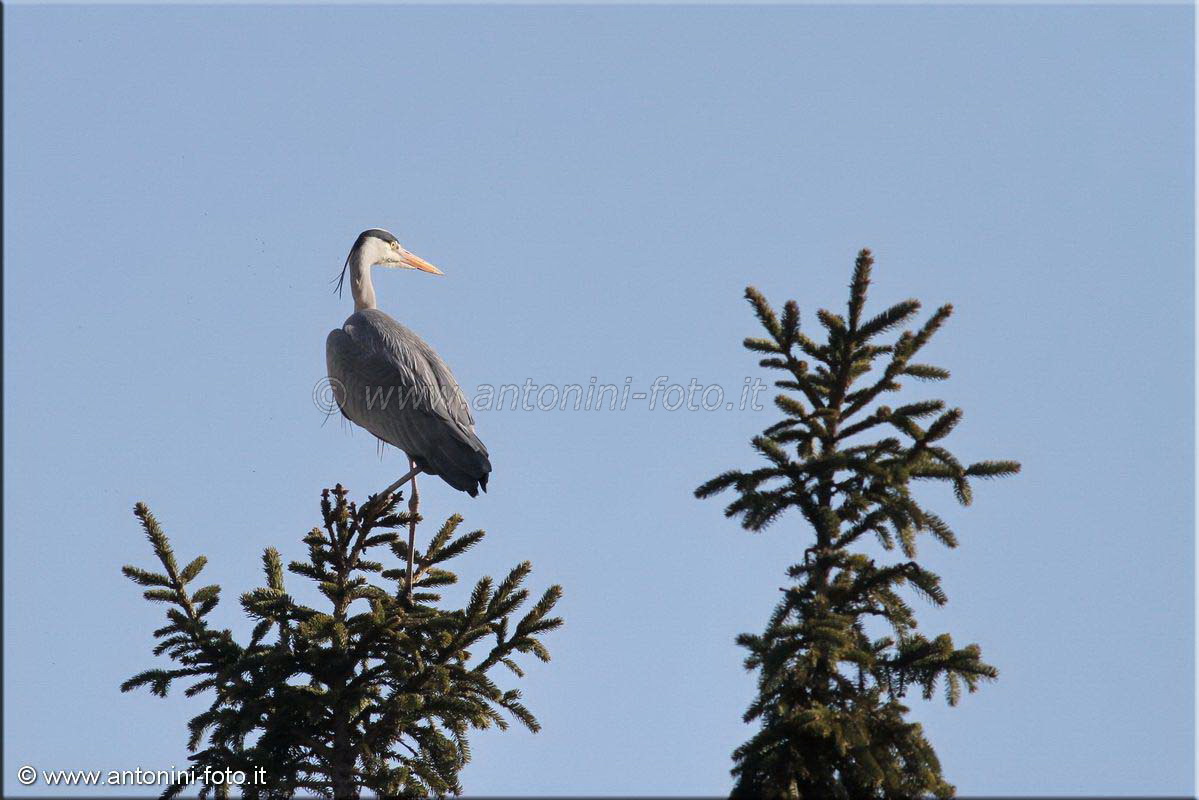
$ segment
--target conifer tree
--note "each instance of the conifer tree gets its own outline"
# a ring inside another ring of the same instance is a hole
[[[396,511],[399,495],[355,505],[340,485],[322,493],[322,525],[304,536],[309,560],[290,562],[286,571],[314,583],[332,608],[324,612],[298,603],[286,590],[281,554],[267,547],[262,559],[266,585],[241,595],[241,608],[257,622],[248,643],[240,645],[229,630],[214,628],[208,617],[219,602],[220,586],[192,587],[207,562],[201,555],[180,569],[165,533],[147,507],[139,503],[134,509],[162,567],[161,573],[126,565],[124,574],[145,588],[146,599],[167,604],[168,624],[156,631],[155,655],[168,655],[177,666],[147,670],[122,683],[122,692],[144,685],[163,698],[174,680],[192,680],[185,694],[213,693],[210,707],[190,721],[188,745],[200,796],[229,796],[228,784],[202,785],[205,767],[216,773],[241,771],[247,778],[239,790],[247,798],[290,798],[297,794],[356,799],[364,789],[381,796],[446,796],[460,793],[459,772],[471,757],[468,732],[493,725],[506,730],[509,715],[534,732],[540,728],[516,689],[500,689],[490,675],[500,664],[521,678],[518,653],[550,660],[540,636],[562,625],[551,613],[562,588],[552,585],[522,617],[515,616],[530,594],[522,585],[532,567],[527,561],[515,567],[497,586],[486,576],[476,583],[465,608],[441,608],[438,590],[458,580],[444,565],[483,540],[484,531],[458,532],[462,517],[450,516],[423,552],[413,552],[412,593],[403,568],[385,568],[380,552],[406,562],[409,544],[395,530],[420,520],[418,514]],[[168,788],[163,797],[197,789],[180,782]]]
[[[971,503],[971,478],[1003,477],[1020,471],[1014,461],[982,461],[964,466],[943,444],[963,414],[936,399],[915,399],[892,408],[879,402],[910,379],[935,382],[949,377],[947,370],[914,359],[950,316],[953,307],[944,304],[916,329],[904,331],[889,344],[878,341],[916,316],[921,304],[912,298],[863,319],[873,260],[868,249],[856,257],[846,317],[821,309],[816,315],[825,333],[820,342],[801,332],[799,306],[788,300],[780,318],[756,288],[745,293],[767,335],[745,339],[744,347],[762,355],[760,366],[781,372],[775,404],[785,417],[751,441],[765,463],[747,471],[729,470],[697,488],[700,499],[731,489],[736,495],[724,510],[748,531],[759,532],[794,508],[811,530],[800,560],[788,568],[789,583],[761,635],[742,634],[736,641],[748,651],[744,666],[758,674],[758,695],[743,717],[761,723],[757,733],[734,752],[734,797],[819,798],[949,797],[954,794],[920,725],[906,720],[905,694],[917,688],[926,700],[941,687],[950,706],[958,702],[963,685],[970,692],[999,673],[983,661],[978,644],[957,648],[948,633],[929,638],[918,632],[915,613],[905,593],[940,606],[947,600],[938,576],[917,562],[917,543],[924,535],[952,549],[958,541],[946,522],[913,496],[914,481],[947,481],[961,505]],[[873,537],[885,551],[903,555],[879,560],[861,551],[866,537]]]

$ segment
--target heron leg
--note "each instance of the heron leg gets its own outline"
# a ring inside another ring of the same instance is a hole
[[[385,489],[380,496],[385,498],[393,494],[402,486],[410,480],[415,484],[415,476],[424,470],[418,467],[410,459],[410,464],[411,468],[409,472]]]
[[[412,470],[410,474],[412,483],[408,507],[409,511],[409,531],[407,573],[407,585],[409,600],[411,601],[413,593],[414,548],[417,520],[417,514],[419,499],[416,476],[421,470],[410,460]]]

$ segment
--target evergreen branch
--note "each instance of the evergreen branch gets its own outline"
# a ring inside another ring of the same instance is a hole
[[[1016,461],[982,461],[971,465],[964,470],[965,475],[973,477],[993,478],[1014,475],[1020,472],[1022,466]]]
[[[169,588],[172,584],[169,578],[163,575],[128,565],[122,567],[122,573],[135,582],[143,586],[158,587],[165,587]]]
[[[920,310],[922,304],[916,299],[907,299],[890,307],[869,320],[858,330],[856,339],[860,343],[864,343],[876,336],[904,323]]]
[[[757,337],[748,337],[743,340],[743,346],[747,349],[756,352],[771,354],[776,354],[782,352],[777,342]]]
[[[944,304],[931,316],[912,339],[911,348],[908,355],[913,355],[921,349],[943,325],[953,313],[953,304]]]
[[[860,250],[855,261],[852,279],[850,285],[850,297],[848,305],[849,329],[855,333],[860,333],[859,326],[861,315],[869,288],[873,258],[870,250],[865,248]]]
[[[939,367],[923,364],[910,364],[901,369],[901,374],[912,376],[922,380],[947,380],[950,376],[949,371]]]
[[[188,564],[183,570],[180,575],[180,583],[185,585],[193,580],[201,571],[208,561],[205,556],[201,555]]]
[[[745,297],[753,307],[759,321],[777,343],[782,339],[782,329],[777,317],[767,301],[755,287],[750,286],[745,289]]]
[[[830,344],[835,340],[839,340],[847,334],[847,328],[845,320],[838,315],[826,309],[820,309],[817,313],[817,318],[828,333],[830,337]]]
[[[738,471],[728,471],[707,481],[699,486],[694,492],[696,497],[702,499],[719,493],[733,486],[744,474]]]
[[[793,344],[800,343],[802,348],[802,340],[807,340],[800,332],[800,313],[798,305],[795,301],[789,300],[785,303],[781,326],[783,335],[780,342],[782,351],[788,352]]]

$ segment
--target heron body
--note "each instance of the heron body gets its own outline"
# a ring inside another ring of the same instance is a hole
[[[474,431],[474,421],[464,396],[448,366],[424,340],[377,307],[369,270],[374,265],[414,269],[441,275],[438,269],[405,250],[392,235],[377,228],[361,233],[347,259],[341,280],[349,270],[356,310],[341,327],[328,334],[326,350],[328,377],[334,381],[335,397],[344,416],[383,441],[404,451],[410,459],[412,480],[418,471],[441,477],[449,486],[475,496],[481,487],[485,492],[491,467],[487,450]]]

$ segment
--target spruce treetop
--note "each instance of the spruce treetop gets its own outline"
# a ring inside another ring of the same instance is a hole
[[[263,772],[267,783],[246,783],[239,788],[244,797],[294,797],[297,793],[356,799],[363,788],[383,796],[441,796],[461,793],[458,774],[471,757],[468,732],[493,726],[506,730],[510,717],[536,733],[540,726],[515,689],[501,689],[492,676],[497,666],[523,677],[518,658],[524,653],[546,662],[551,657],[540,637],[563,624],[551,614],[562,588],[552,585],[523,615],[517,612],[530,596],[523,584],[532,569],[528,561],[515,566],[499,584],[486,576],[476,583],[465,608],[442,608],[439,589],[458,582],[446,564],[483,540],[484,531],[458,532],[463,518],[453,515],[441,526],[424,552],[415,552],[411,594],[404,568],[386,568],[376,552],[408,560],[408,544],[396,531],[412,521],[407,512],[395,513],[399,495],[355,505],[340,485],[321,494],[322,525],[307,533],[308,561],[292,561],[285,570],[279,552],[267,547],[262,559],[265,585],[241,595],[242,610],[257,621],[248,644],[239,644],[229,630],[212,627],[208,618],[219,602],[220,586],[190,587],[207,563],[202,555],[180,570],[168,539],[147,507],[139,503],[134,510],[164,571],[159,572],[126,565],[124,575],[145,588],[145,599],[166,604],[168,624],[153,633],[160,640],[153,653],[168,656],[178,666],[145,670],[123,683],[122,692],[145,686],[163,698],[176,680],[190,680],[186,695],[213,693],[212,705],[190,721],[188,745],[195,770]],[[285,587],[285,571],[314,582],[331,608],[324,612],[297,602]],[[228,796],[229,786],[200,786],[200,796]],[[167,797],[195,788],[176,783],[163,794]]]
[[[760,366],[781,373],[775,405],[784,417],[751,440],[763,463],[750,470],[729,470],[698,487],[698,498],[733,491],[724,513],[752,532],[764,530],[792,508],[807,522],[813,536],[787,574],[791,581],[762,634],[743,634],[737,641],[748,650],[745,666],[759,673],[759,696],[746,713],[746,721],[760,721],[760,732],[735,752],[736,795],[806,798],[844,797],[950,796],[953,792],[918,724],[905,722],[901,700],[912,686],[928,699],[940,684],[950,705],[999,673],[983,661],[977,644],[957,649],[948,633],[929,639],[918,632],[915,612],[904,595],[912,594],[938,606],[948,601],[939,578],[916,561],[918,539],[925,535],[952,549],[959,540],[946,522],[912,495],[913,481],[948,482],[959,504],[972,502],[971,479],[1003,477],[1020,471],[1015,461],[990,460],[964,464],[944,444],[964,413],[932,398],[889,405],[881,402],[910,381],[933,382],[948,379],[948,370],[916,360],[919,353],[952,315],[952,305],[940,306],[920,325],[880,342],[917,315],[922,304],[910,298],[868,317],[865,309],[874,258],[864,249],[856,258],[845,316],[823,309],[815,314],[824,334],[818,341],[801,330],[799,305],[788,300],[779,315],[756,288],[745,293],[766,335],[744,339],[744,347],[761,355]],[[864,537],[873,537],[886,550],[903,556],[884,564],[856,549]],[[881,621],[886,635],[871,635]]]

